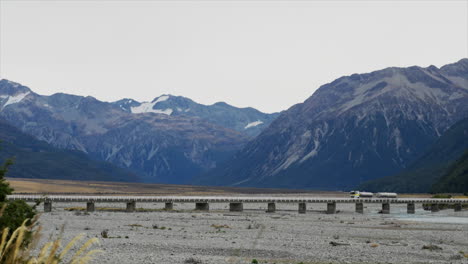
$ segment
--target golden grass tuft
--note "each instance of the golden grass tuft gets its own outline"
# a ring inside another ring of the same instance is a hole
[[[33,256],[31,252],[39,242],[41,227],[36,226],[37,218],[31,220],[31,224],[27,225],[28,220],[24,221],[21,226],[14,230],[10,237],[8,238],[10,231],[8,227],[2,230],[0,246],[0,263],[17,264],[55,264],[62,263],[67,256],[67,254],[73,247],[77,245],[78,241],[83,238],[84,234],[79,235],[74,238],[67,244],[63,250],[59,253],[61,246],[61,238],[46,243],[42,248],[37,256]],[[94,244],[100,243],[97,238],[92,238],[85,242],[78,250],[68,263],[73,264],[85,264],[92,260],[92,256],[103,251],[100,250],[87,250]],[[30,231],[31,235],[31,241],[25,241],[25,237]],[[0,210],[0,218],[2,215],[3,210]]]

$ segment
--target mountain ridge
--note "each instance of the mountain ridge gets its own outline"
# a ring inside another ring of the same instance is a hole
[[[346,189],[368,180],[394,174],[407,166],[413,160],[420,155],[425,147],[430,144],[454,123],[468,115],[468,59],[463,59],[458,62],[439,68],[432,66],[428,67],[388,68],[364,74],[356,74],[341,77],[330,83],[323,85],[310,97],[302,103],[293,106],[279,116],[259,136],[249,143],[229,161],[197,179],[195,183],[202,184],[250,186],[304,187],[326,189]]]
[[[128,171],[107,163],[92,160],[84,153],[77,151],[63,150],[55,148],[45,142],[37,140],[32,136],[25,134],[0,119],[0,158],[4,161],[10,158],[14,159],[13,165],[9,169],[8,176],[14,178],[64,179],[71,180],[92,180],[137,182],[141,180],[134,174]]]
[[[212,168],[238,150],[251,136],[242,130],[243,133],[208,120],[202,116],[172,115],[144,111],[136,114],[124,111],[121,106],[112,103],[102,102],[91,96],[85,97],[60,93],[47,96],[38,95],[25,86],[6,80],[0,80],[0,116],[22,131],[59,148],[77,150],[87,153],[92,159],[107,161],[137,173],[147,182],[181,183],[185,182],[199,172]],[[244,126],[250,113],[237,113],[242,118],[236,119],[236,113],[224,117],[235,123],[237,119]],[[220,118],[224,118],[223,112],[218,111]],[[13,97],[14,103],[8,104]],[[260,113],[268,117],[272,115]],[[238,111],[233,106],[232,111]]]

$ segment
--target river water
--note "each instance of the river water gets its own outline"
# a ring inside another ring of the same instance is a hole
[[[396,210],[387,217],[398,220],[410,221],[421,222],[438,223],[457,224],[468,224],[468,211],[456,212],[452,209],[448,209],[439,211],[434,213],[430,211],[426,211],[422,209],[416,210],[415,214],[407,214],[406,210],[400,209],[401,210]]]

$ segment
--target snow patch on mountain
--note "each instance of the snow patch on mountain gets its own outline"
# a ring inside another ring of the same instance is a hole
[[[154,105],[155,105],[160,102],[166,101],[170,98],[169,97],[168,95],[163,95],[159,97],[159,99],[158,97],[156,101],[154,101]]]
[[[8,101],[4,104],[3,108],[4,108],[9,105],[21,102],[30,92],[25,92],[27,93],[22,93],[12,96],[8,96],[8,97]],[[7,98],[7,97],[3,97],[3,98]]]
[[[135,114],[141,113],[145,113],[150,112],[153,110],[154,103],[146,102],[144,102],[139,105],[140,106],[132,107],[131,108],[131,112]]]
[[[264,121],[257,120],[259,121],[252,122],[247,124],[244,128],[244,129],[248,129],[248,128],[257,126],[264,123],[262,122]]]
[[[131,107],[130,111],[135,114],[144,113],[153,113],[170,115],[173,113],[173,109],[168,108],[166,109],[153,109],[158,103],[166,101],[169,99],[169,95],[164,95],[157,98],[157,99],[152,102],[144,102],[139,105],[140,106]]]

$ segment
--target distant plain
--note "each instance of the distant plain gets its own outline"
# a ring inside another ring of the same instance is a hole
[[[139,183],[117,182],[89,181],[56,180],[50,179],[34,179],[12,178],[6,178],[15,191],[16,194],[27,193],[76,194],[86,194],[90,195],[94,194],[119,195],[208,195],[223,195],[262,194],[279,194],[308,195],[312,194],[317,195],[319,194],[329,196],[344,196],[343,192],[314,191],[308,190],[282,189],[245,188],[229,187],[207,186],[176,185],[170,184],[151,184]]]

